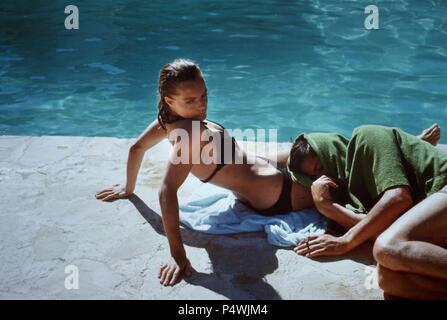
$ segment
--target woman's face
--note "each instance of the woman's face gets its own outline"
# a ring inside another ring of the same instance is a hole
[[[310,154],[305,157],[301,163],[300,168],[301,172],[313,178],[318,178],[325,174],[324,172],[324,168],[321,163],[317,156],[314,154]]]
[[[207,105],[208,100],[207,93],[207,89],[204,81],[202,77],[200,77],[196,80],[183,82],[178,85],[175,95],[164,97],[165,101],[170,107],[172,113],[188,119],[194,119],[202,121],[206,119]]]

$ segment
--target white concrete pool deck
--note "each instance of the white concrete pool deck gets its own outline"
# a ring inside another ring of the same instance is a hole
[[[263,233],[240,234],[228,236],[209,235],[183,229],[183,236],[188,256],[196,271],[191,277],[173,287],[162,287],[157,278],[159,266],[168,255],[168,248],[159,213],[158,190],[166,163],[168,144],[164,143],[147,152],[141,168],[135,193],[131,199],[107,203],[96,200],[94,196],[96,191],[124,181],[128,151],[133,139],[48,136],[40,137],[18,136],[0,136],[0,238],[0,299],[382,299],[382,291],[378,289],[367,290],[365,283],[369,283],[367,267],[375,265],[369,243],[342,257],[313,260],[296,255],[292,250],[274,247],[268,244]],[[66,266],[75,265],[79,271],[79,289],[65,289]],[[191,175],[181,189],[179,197],[186,197],[200,182]]]

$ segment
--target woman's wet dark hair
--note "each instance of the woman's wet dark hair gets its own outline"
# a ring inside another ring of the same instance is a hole
[[[289,163],[289,170],[293,172],[301,172],[300,168],[302,162],[306,156],[311,155],[315,155],[315,153],[308,142],[304,137],[305,136],[300,136],[295,140],[293,144],[290,152]]]
[[[159,95],[158,108],[158,116],[157,114],[158,121],[163,128],[166,130],[165,123],[171,123],[176,120],[180,119],[182,118],[171,114],[169,106],[166,103],[164,97],[174,95],[179,84],[185,81],[193,81],[203,77],[198,64],[191,60],[187,59],[175,59],[175,60],[167,64],[161,69],[159,77],[159,84],[158,91]]]

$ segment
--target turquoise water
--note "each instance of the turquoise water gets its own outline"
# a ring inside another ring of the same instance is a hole
[[[167,62],[177,57],[189,57],[199,62],[205,75],[209,92],[208,117],[230,128],[277,128],[279,141],[288,141],[300,131],[337,131],[349,136],[355,126],[368,123],[397,126],[415,134],[435,121],[447,129],[447,1],[439,0],[373,1],[380,11],[380,30],[364,29],[365,8],[372,1],[325,1],[321,0],[277,1],[178,1],[174,4],[164,1],[19,1],[2,0],[0,4],[0,135],[67,135],[136,137],[156,115],[156,95],[158,71]],[[67,4],[76,4],[80,12],[80,30],[66,30],[64,9]]]

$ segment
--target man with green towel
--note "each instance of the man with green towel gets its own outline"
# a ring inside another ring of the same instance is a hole
[[[313,200],[317,209],[323,214],[348,230],[343,236],[335,237],[327,234],[309,237],[301,242],[294,250],[299,254],[311,257],[326,255],[338,255],[346,253],[367,240],[374,240],[380,235],[374,246],[374,254],[379,264],[380,285],[388,295],[418,298],[422,297],[447,298],[447,193],[442,191],[447,184],[447,154],[424,141],[397,128],[370,125],[356,128],[350,140],[338,134],[315,133],[298,136],[291,149],[288,166],[295,179],[311,188]]]

